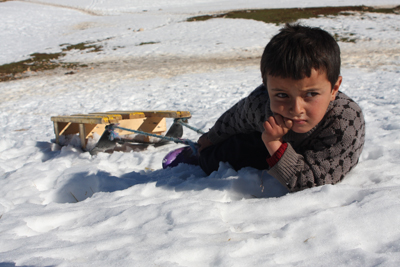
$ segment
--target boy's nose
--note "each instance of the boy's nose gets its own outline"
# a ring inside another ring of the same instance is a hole
[[[294,99],[291,106],[291,110],[289,111],[291,111],[293,115],[299,115],[304,113],[304,110],[303,103],[302,99],[297,98],[295,99]]]

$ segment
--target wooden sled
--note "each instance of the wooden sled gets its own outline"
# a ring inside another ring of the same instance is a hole
[[[108,133],[105,126],[112,124],[117,124],[121,127],[153,134],[160,135],[164,134],[176,137],[181,137],[183,132],[182,126],[174,121],[179,118],[185,123],[191,116],[190,111],[110,111],[108,112],[82,114],[78,114],[66,116],[56,116],[50,117],[54,125],[54,130],[56,138],[56,143],[60,145],[60,136],[65,135],[74,135],[78,134],[81,142],[81,146],[83,150],[93,150],[93,139],[96,143],[95,148],[100,140],[107,142]],[[135,141],[143,143],[150,143],[155,141],[147,136],[133,134],[130,132],[117,129],[116,132],[121,139]],[[166,119],[169,118],[175,119],[167,133],[167,126]],[[90,141],[92,147],[87,147]]]

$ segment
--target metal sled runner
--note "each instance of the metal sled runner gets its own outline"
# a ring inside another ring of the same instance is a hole
[[[119,125],[112,128],[113,133],[116,133],[121,140],[127,140],[142,143],[156,143],[161,140],[156,140],[151,136],[160,137],[164,137],[179,138],[183,135],[182,125],[192,128],[186,124],[191,115],[189,111],[109,111],[109,112],[82,114],[78,114],[66,116],[56,116],[50,117],[54,125],[54,130],[56,138],[56,143],[60,145],[60,136],[74,135],[78,134],[81,142],[81,146],[83,150],[93,150],[93,144],[90,146],[87,145],[95,139],[95,147],[98,147],[98,143],[108,141],[110,134],[108,127],[115,125]],[[171,118],[175,121],[168,130],[166,120],[167,118]]]

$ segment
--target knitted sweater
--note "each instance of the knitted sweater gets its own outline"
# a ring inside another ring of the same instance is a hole
[[[268,172],[291,191],[298,191],[303,189],[326,184],[335,184],[342,180],[347,173],[356,165],[363,148],[365,135],[365,123],[361,109],[356,103],[342,92],[338,92],[335,100],[330,103],[324,117],[319,124],[307,133],[297,133],[290,131],[282,138],[288,145],[283,155],[275,165],[269,168]],[[208,133],[209,140],[214,144],[224,141],[230,136],[239,133],[264,132],[263,123],[268,117],[274,115],[270,109],[270,99],[266,88],[262,85],[257,88],[247,97],[241,100],[222,115]]]

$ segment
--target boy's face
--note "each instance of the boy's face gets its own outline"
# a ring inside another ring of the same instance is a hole
[[[273,112],[293,121],[292,130],[297,133],[306,133],[316,126],[323,118],[327,110],[329,103],[334,100],[339,89],[342,79],[341,75],[332,90],[331,84],[327,78],[325,71],[318,71],[312,68],[311,76],[300,80],[294,80],[290,78],[284,78],[267,75],[267,84],[268,92],[270,97],[271,109]]]

